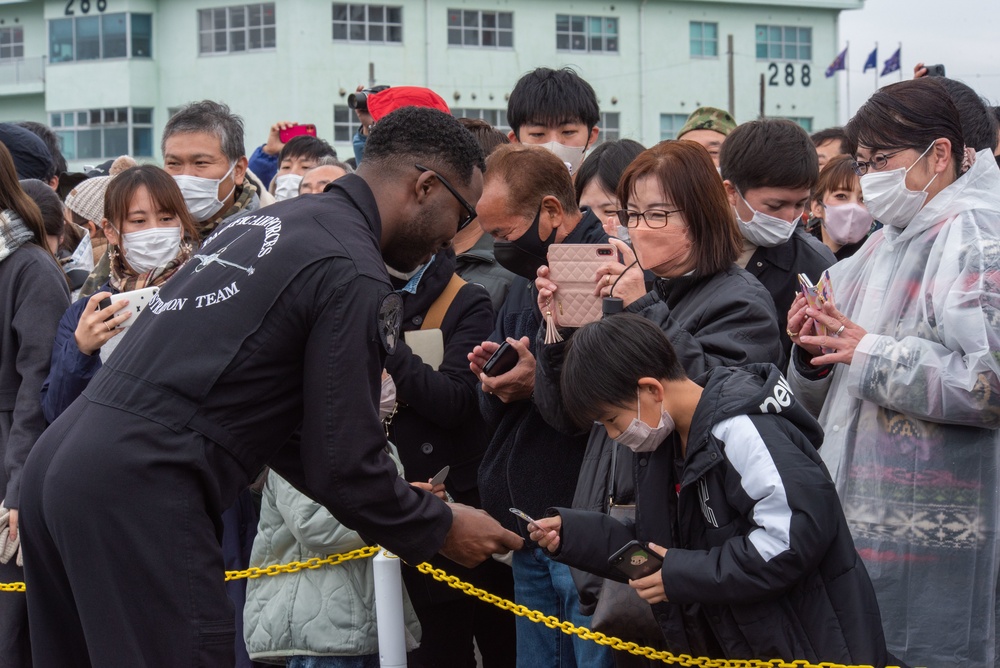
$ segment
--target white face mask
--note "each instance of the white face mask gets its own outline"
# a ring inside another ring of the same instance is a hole
[[[642,421],[639,416],[641,408],[639,401],[639,391],[637,388],[637,417],[633,419],[625,431],[618,435],[614,440],[635,452],[650,452],[656,450],[659,446],[673,431],[675,427],[674,421],[668,412],[661,407],[661,416],[658,426],[654,428]]]
[[[164,266],[176,257],[180,251],[181,237],[181,231],[179,227],[158,227],[129,233],[122,235],[122,249],[128,265],[139,274],[144,274],[156,268]]]
[[[823,224],[827,234],[833,242],[841,246],[856,243],[864,239],[871,228],[873,220],[871,213],[863,205],[854,203],[825,206],[825,217]]]
[[[298,196],[301,183],[304,178],[300,175],[288,173],[280,175],[276,177],[275,188],[275,197],[276,201],[281,201],[293,198]]]
[[[921,191],[908,190],[905,185],[905,178],[908,173],[934,146],[933,142],[910,167],[905,169],[901,168],[884,172],[869,172],[859,178],[866,207],[874,218],[885,225],[901,229],[906,227],[924,205],[928,196],[927,189],[939,174],[935,174]]]
[[[737,189],[737,193],[747,206],[754,213],[750,221],[743,221],[735,207],[736,218],[740,231],[746,239],[760,247],[776,247],[788,241],[794,233],[798,223],[797,220],[789,222],[753,209],[742,194]]]
[[[195,221],[203,222],[209,219],[222,209],[225,200],[229,198],[235,190],[236,185],[234,180],[233,188],[221,201],[218,197],[218,188],[233,172],[236,165],[235,161],[221,179],[211,179],[188,175],[177,175],[173,177],[180,189],[188,209]]]
[[[554,154],[567,165],[571,174],[575,174],[578,169],[584,160],[586,153],[586,147],[573,147],[565,145],[555,141],[553,141],[537,145],[548,150]]]

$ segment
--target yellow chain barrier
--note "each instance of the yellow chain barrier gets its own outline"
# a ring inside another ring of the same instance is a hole
[[[513,602],[478,588],[424,562],[416,567],[418,571],[465,593],[497,607],[564,633],[635,655],[677,666],[708,668],[873,668],[869,665],[851,666],[829,662],[814,664],[804,660],[786,661],[780,659],[768,660],[732,660],[695,657],[686,654],[676,655],[666,651],[640,645],[582,627]],[[271,565],[265,568],[254,567],[239,571],[225,571],[225,581],[273,576],[285,573],[295,573],[305,569],[313,570],[342,563],[347,561],[372,557],[379,551],[379,547],[365,547],[345,553],[318,558]],[[25,592],[25,584],[21,582],[0,583],[0,592]]]

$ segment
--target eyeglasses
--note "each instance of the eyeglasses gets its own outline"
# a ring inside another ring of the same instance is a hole
[[[855,172],[859,176],[863,176],[872,168],[876,171],[883,169],[887,164],[888,160],[893,157],[909,149],[901,149],[889,154],[884,153],[876,155],[869,161],[853,161],[852,166]]]
[[[669,211],[660,209],[650,209],[643,212],[631,211],[622,209],[616,212],[620,225],[630,228],[638,227],[640,217],[645,221],[647,226],[652,229],[664,228],[668,223],[669,216],[684,211],[681,209]]]
[[[466,211],[468,215],[459,222],[457,230],[460,231],[467,227],[477,216],[477,212],[458,192],[441,174],[424,166],[418,164],[414,166],[421,172],[434,172],[435,176],[448,191],[453,195]]]

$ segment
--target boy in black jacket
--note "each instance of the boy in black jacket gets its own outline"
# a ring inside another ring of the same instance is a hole
[[[628,583],[652,606],[671,651],[736,659],[799,659],[885,666],[887,656],[877,603],[866,569],[856,551],[833,484],[817,452],[823,436],[818,424],[795,400],[784,378],[773,365],[713,369],[695,382],[686,377],[666,336],[654,325],[641,317],[623,314],[580,328],[569,344],[562,375],[562,392],[567,411],[583,424],[600,420],[617,441],[637,452],[634,468],[637,493],[636,523],[629,526],[598,512],[560,508],[529,526],[532,537],[558,560],[621,582],[627,578],[608,567],[608,557],[636,538],[665,559],[661,571]]]

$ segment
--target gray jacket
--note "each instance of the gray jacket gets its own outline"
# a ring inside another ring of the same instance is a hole
[[[0,477],[0,491],[8,508],[17,508],[21,471],[32,446],[47,425],[42,413],[39,391],[48,373],[53,342],[59,321],[69,304],[69,289],[63,272],[45,250],[29,243],[19,248],[0,262],[0,310],[3,326],[0,336],[0,454],[4,458]]]
[[[467,251],[456,256],[456,273],[466,282],[480,285],[489,291],[494,313],[499,313],[516,276],[498,263],[495,259],[493,248],[493,237],[488,234],[483,234],[476,244]]]
[[[365,558],[297,573],[249,580],[244,611],[244,635],[250,659],[285,664],[285,657],[308,655],[361,655],[378,653],[378,645],[372,558]],[[290,483],[271,471],[264,489],[259,527],[251,555],[250,566],[260,567],[347,552],[367,545],[357,533],[343,525],[322,506],[295,489]],[[415,647],[421,633],[419,623],[404,588],[404,602],[409,644]]]

